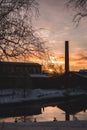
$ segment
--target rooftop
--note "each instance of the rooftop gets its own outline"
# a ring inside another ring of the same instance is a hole
[[[20,64],[27,65],[37,65],[42,66],[38,63],[32,62],[0,62],[0,64],[4,64],[5,66],[5,64],[12,65],[22,65]]]

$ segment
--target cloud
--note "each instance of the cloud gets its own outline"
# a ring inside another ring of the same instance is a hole
[[[76,59],[80,61],[83,60],[87,60],[87,56],[83,54],[77,54],[78,59]]]
[[[76,70],[77,71],[84,68],[87,68],[87,56],[81,53],[77,53],[79,54],[74,54],[74,55],[70,57],[70,70]]]
[[[50,48],[52,48],[52,52],[54,51],[56,53],[62,53],[61,58],[59,54],[59,59],[63,60],[64,59],[64,55],[65,51],[64,52],[65,46],[65,40],[69,40],[70,42],[70,63],[76,66],[76,65],[82,67],[79,65],[86,65],[87,59],[87,25],[86,23],[87,21],[82,20],[78,28],[75,28],[75,27],[72,22],[73,17],[71,11],[67,11],[67,7],[66,9],[64,3],[65,0],[39,0],[40,2],[40,14],[39,18],[35,21],[35,27],[38,28],[45,28],[41,31],[41,35],[43,35],[43,37],[46,37],[48,41],[47,43]]]
[[[86,61],[87,63],[87,56],[83,54],[79,53],[77,54],[75,54],[70,57],[70,61],[72,62],[76,62],[77,64],[81,62],[84,64]]]

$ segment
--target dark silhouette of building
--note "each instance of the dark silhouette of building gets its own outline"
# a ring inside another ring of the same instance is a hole
[[[27,74],[40,74],[41,72],[41,65],[37,63],[32,63],[18,62],[0,62],[0,74],[2,75],[6,74],[4,75],[17,75],[18,74],[23,75],[24,73]]]
[[[30,76],[30,74],[40,74],[41,72],[41,65],[37,63],[33,63],[17,62],[0,62],[0,88],[32,88],[32,80]]]

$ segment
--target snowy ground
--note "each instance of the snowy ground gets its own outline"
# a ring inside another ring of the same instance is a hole
[[[68,90],[68,93],[65,92],[67,91],[63,90],[49,89],[24,89],[26,90],[22,89],[3,89],[1,90],[0,91],[0,104],[6,103],[17,102],[25,101],[26,99],[26,101],[33,100],[44,99],[56,97],[64,97],[66,94],[70,95],[74,95],[85,94],[87,93],[81,90],[77,91],[79,90]]]
[[[42,122],[27,123],[3,123],[5,122],[0,123],[0,130],[87,130],[87,121],[56,121],[54,122],[44,122],[40,123]]]
[[[3,89],[1,90],[0,91],[0,104],[7,103],[15,102],[19,102],[33,100],[44,99],[56,97],[64,97],[66,94],[70,95],[74,95],[85,94],[87,93],[81,90],[77,91],[79,90],[68,90],[68,93],[65,92],[67,91],[63,90],[49,89],[24,89],[26,90],[22,89]]]

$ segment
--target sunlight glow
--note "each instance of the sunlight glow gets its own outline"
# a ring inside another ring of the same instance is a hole
[[[48,69],[48,70],[51,74],[53,71],[53,69]]]

